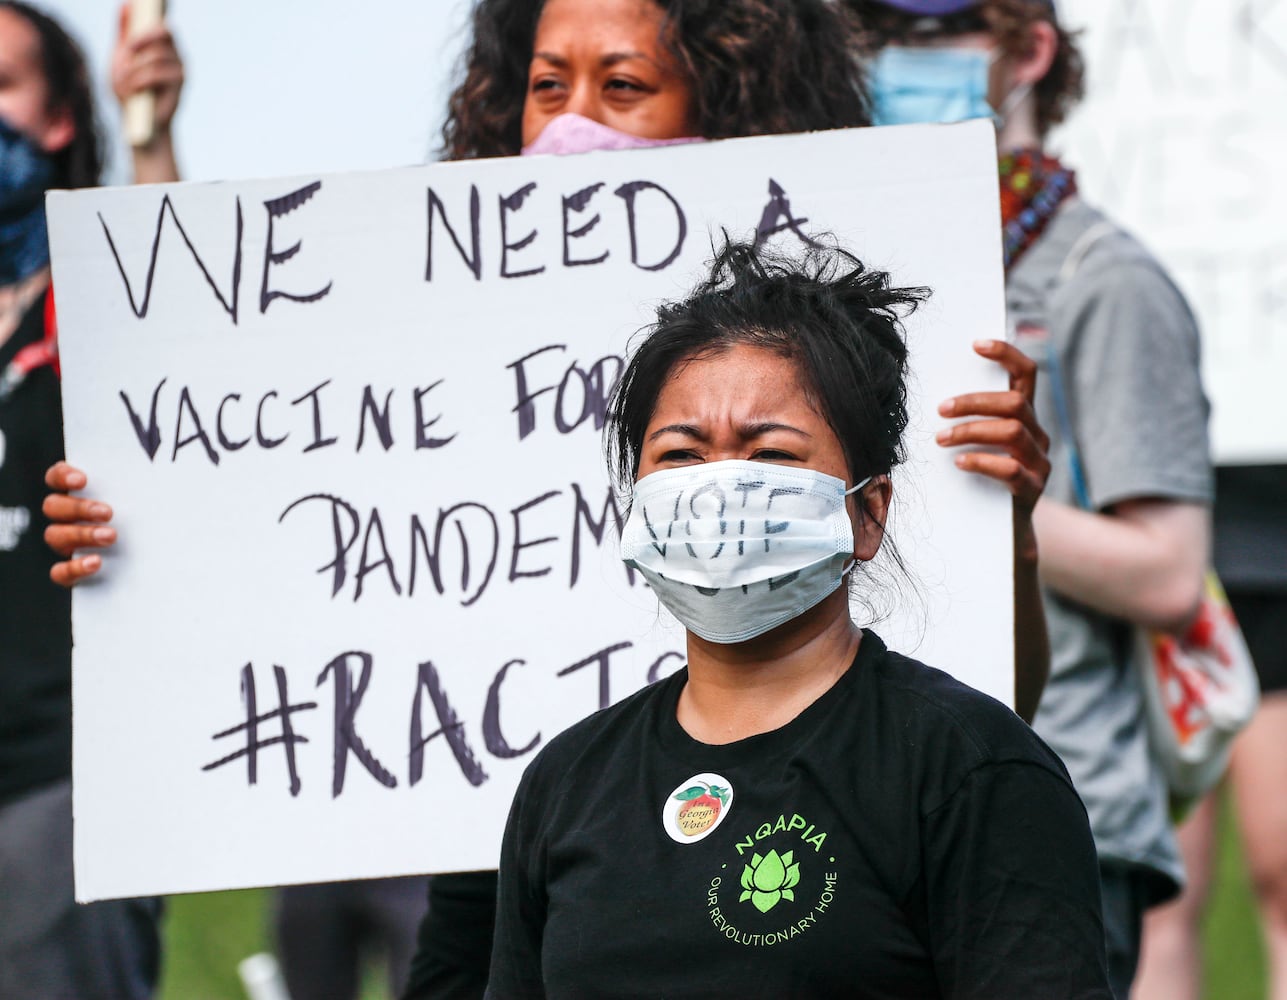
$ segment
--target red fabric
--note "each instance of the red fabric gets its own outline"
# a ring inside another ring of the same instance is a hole
[[[56,313],[52,288],[46,295],[44,315],[45,337],[39,342],[28,346],[18,351],[9,367],[22,377],[46,365],[52,365],[56,373],[60,376],[60,370],[57,343],[57,328]]]

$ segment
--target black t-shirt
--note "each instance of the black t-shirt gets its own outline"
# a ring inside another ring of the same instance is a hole
[[[499,909],[488,997],[667,997],[1024,998],[1108,998],[1096,857],[1085,812],[1060,761],[1009,709],[938,671],[892,652],[867,631],[853,665],[831,689],[785,727],[729,745],[707,746],[688,737],[675,718],[686,670],[584,721],[552,741],[529,766],[512,807],[502,854]]]
[[[46,468],[63,457],[61,397],[58,377],[48,364],[29,373],[11,394],[0,402],[0,802],[71,773],[70,594],[50,581],[49,570],[57,556],[44,544],[43,533],[47,523],[41,512]],[[17,330],[0,347],[0,373],[5,371],[19,350],[44,338],[44,296],[28,310]]]
[[[1287,463],[1250,466],[1226,466],[1216,469],[1216,501],[1214,511],[1214,564],[1227,590],[1269,594],[1287,595],[1287,520],[1282,516],[1287,507]]]

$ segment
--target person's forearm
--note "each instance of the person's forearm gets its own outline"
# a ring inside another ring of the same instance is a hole
[[[1015,510],[1014,516],[1014,634],[1015,670],[1015,709],[1018,715],[1031,725],[1050,672],[1050,646],[1041,594],[1037,543],[1030,518]]]
[[[157,132],[146,146],[132,148],[133,170],[133,183],[138,184],[161,183],[178,181],[180,177],[171,132],[167,129]]]
[[[1203,505],[1188,502],[1136,501],[1121,505],[1111,514],[1085,511],[1042,497],[1033,516],[1041,552],[1040,573],[1042,582],[1063,596],[1098,611],[1146,627],[1175,632],[1183,629],[1192,619],[1201,600],[1204,570],[1208,564],[1210,531],[1209,512]]]

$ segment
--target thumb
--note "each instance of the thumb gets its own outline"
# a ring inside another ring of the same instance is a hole
[[[120,7],[118,15],[118,41],[123,41],[129,36],[130,16],[130,5],[129,0],[125,0]]]

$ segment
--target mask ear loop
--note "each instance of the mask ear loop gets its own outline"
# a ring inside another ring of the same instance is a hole
[[[993,109],[993,121],[998,131],[1004,127],[1015,110],[1034,89],[1034,85],[1031,81],[1014,86],[1003,99],[1000,106]],[[990,69],[1003,54],[999,47],[993,47],[988,54],[988,65]]]
[[[847,497],[859,492],[873,480],[875,476],[868,476],[848,490],[844,491],[843,496]],[[854,570],[860,560],[853,558],[841,571],[840,578],[842,579]]]
[[[844,491],[844,496],[849,496],[861,490],[873,480],[874,476],[868,476],[848,490]]]
[[[1003,100],[1001,106],[995,111],[998,121],[998,126],[1003,127],[1015,110],[1033,90],[1033,83],[1025,82],[1015,86]]]

